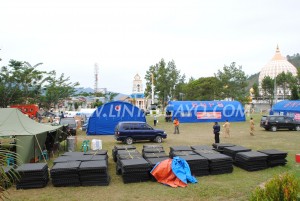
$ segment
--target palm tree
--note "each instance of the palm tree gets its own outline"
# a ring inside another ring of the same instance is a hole
[[[17,180],[19,177],[19,175],[15,172],[10,170],[10,167],[7,166],[7,158],[8,156],[16,162],[18,157],[17,157],[16,153],[6,149],[0,149],[0,200],[5,200],[9,198],[6,189],[12,185],[13,181]],[[5,144],[1,143],[2,147],[5,147]]]

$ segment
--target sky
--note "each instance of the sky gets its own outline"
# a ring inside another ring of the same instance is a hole
[[[278,44],[283,56],[300,53],[300,0],[254,0],[250,1],[230,0],[213,0],[209,1],[199,0],[105,0],[53,0],[49,1],[33,0],[0,0],[0,59],[0,66],[6,66],[10,59],[28,62],[32,65],[43,62],[37,69],[49,71],[55,70],[59,76],[62,72],[73,82],[79,82],[81,87],[89,87],[94,88],[95,81],[94,74],[95,64],[99,66],[98,88],[106,88],[110,91],[128,94],[132,93],[133,80],[137,72],[143,79],[150,66],[156,64],[163,58],[166,62],[174,60],[178,70],[188,78],[192,77],[196,78],[212,76],[224,67],[236,62],[248,76],[257,73],[272,59]]]

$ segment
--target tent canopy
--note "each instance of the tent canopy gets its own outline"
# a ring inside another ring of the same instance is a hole
[[[36,153],[40,153],[40,150],[38,144],[43,148],[44,148],[45,143],[48,133],[55,132],[63,126],[53,126],[41,124],[36,122],[25,115],[17,109],[13,108],[4,108],[0,110],[0,137],[15,137],[16,141],[16,151],[22,161],[26,163],[31,161],[30,160],[36,157]],[[58,137],[58,135],[55,136]]]
[[[172,119],[177,118],[179,119],[181,123],[187,123],[208,122],[223,122],[227,120],[232,122],[245,121],[244,109],[241,103],[237,101],[170,101],[166,109],[167,111],[172,112]]]
[[[287,100],[283,101],[281,101],[277,103],[274,105],[273,106],[270,112],[270,114],[275,114],[279,115],[280,114],[294,117],[298,119],[299,119],[300,111],[300,101],[296,100],[291,100],[293,101]]]
[[[127,102],[118,101],[114,101],[105,104],[97,108],[94,112],[90,117],[88,122],[87,133],[89,135],[101,135],[114,134],[114,130],[117,124],[121,121],[139,121],[146,122],[146,120],[144,112],[137,107]]]

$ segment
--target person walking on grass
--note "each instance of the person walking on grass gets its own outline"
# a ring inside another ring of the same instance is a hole
[[[154,126],[156,126],[157,122],[157,117],[155,113],[154,118]]]
[[[180,133],[179,130],[179,124],[180,124],[178,119],[175,117],[173,122],[174,126],[174,134],[179,134]]]
[[[225,129],[225,138],[229,137],[228,138],[231,136],[230,135],[230,124],[227,119],[225,123],[223,126]]]
[[[250,135],[253,136],[254,136],[254,132],[255,126],[253,118],[251,116],[250,121]]]
[[[213,132],[215,136],[215,143],[220,143],[220,137],[219,139],[220,131],[220,124],[219,126],[218,122],[215,122],[214,126],[213,127]]]

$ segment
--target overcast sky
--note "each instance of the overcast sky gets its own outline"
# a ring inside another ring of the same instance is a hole
[[[109,0],[105,1],[99,0],[53,0],[49,1],[33,0],[0,0],[0,50],[1,66],[7,65],[10,59],[28,62],[33,65],[42,62],[42,66],[38,67],[39,70],[56,70],[58,74],[64,73],[71,78],[72,83],[78,81],[82,87],[89,87],[94,88],[94,66],[96,62],[99,67],[99,82],[98,87],[106,88],[110,91],[119,92],[128,94],[132,93],[132,82],[135,74],[139,73],[144,79],[145,72],[162,58],[166,61],[174,60],[178,69],[188,77],[196,78],[211,76],[224,66],[234,62],[242,66],[247,75],[258,73],[270,60],[275,52],[277,43],[283,56],[300,53],[300,0],[254,0],[250,1],[230,0],[212,0],[208,1],[200,0]]]

